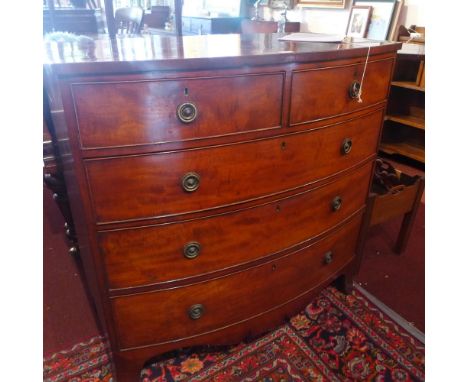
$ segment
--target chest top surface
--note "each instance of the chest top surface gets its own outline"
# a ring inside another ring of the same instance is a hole
[[[392,42],[364,40],[357,43],[324,43],[280,41],[281,34],[229,34],[222,35],[186,36],[181,37],[173,36],[144,35],[140,36],[111,39],[107,35],[96,36],[93,41],[89,40],[70,43],[46,42],[44,46],[44,64],[52,67],[58,75],[136,72],[167,69],[182,70],[220,68],[228,66],[253,65],[266,65],[321,61],[350,58],[367,55],[369,48],[372,55],[396,51],[402,44]]]

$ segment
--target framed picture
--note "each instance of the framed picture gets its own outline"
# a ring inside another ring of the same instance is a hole
[[[389,33],[387,36],[387,39],[393,41],[397,41],[398,37],[398,28],[399,30],[401,12],[404,5],[404,0],[397,0],[394,11],[392,24],[391,25]]]
[[[317,0],[319,1],[311,0],[297,0],[297,4],[305,7],[309,7],[330,8],[344,8],[345,6],[345,0]]]
[[[348,22],[347,30],[346,35],[352,37],[366,37],[367,30],[369,25],[370,19],[372,12],[372,6],[353,6],[351,9],[350,16]]]
[[[395,6],[397,0],[354,0],[354,6],[372,6],[372,13],[371,18],[366,37],[370,39],[377,40],[385,40],[389,38],[390,27],[392,23]]]

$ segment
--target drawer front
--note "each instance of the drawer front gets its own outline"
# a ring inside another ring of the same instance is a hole
[[[383,110],[378,111],[356,120],[307,132],[246,143],[180,152],[105,159],[87,160],[86,165],[90,191],[98,222],[110,222],[184,213],[208,209],[239,202],[276,193],[301,186],[346,169],[376,153]],[[344,146],[352,148],[348,155],[343,152]]]
[[[352,173],[321,188],[260,206],[218,216],[185,222],[153,227],[121,230],[99,233],[98,238],[102,255],[106,264],[107,278],[111,289],[132,287],[181,279],[204,274],[252,261],[287,248],[311,238],[332,227],[355,212],[365,204],[373,163],[369,162]]]
[[[253,268],[224,277],[189,286],[128,296],[115,297],[112,301],[115,320],[121,349],[160,343],[202,334],[249,318],[285,303],[310,290],[328,279],[350,261],[354,253],[361,221],[361,215],[322,240],[300,251]]]
[[[179,141],[238,133],[281,126],[281,109],[284,77],[282,73],[215,78],[119,82],[113,83],[89,83],[72,85],[77,118],[82,148],[109,147]],[[178,116],[178,109],[182,115],[182,120]]]
[[[362,90],[362,104],[350,96],[350,87],[354,81],[361,82],[364,65],[353,65],[340,67],[293,72],[290,123],[291,125],[303,123],[350,112],[386,100],[392,73],[393,59],[388,59],[380,61],[369,62],[367,68]]]

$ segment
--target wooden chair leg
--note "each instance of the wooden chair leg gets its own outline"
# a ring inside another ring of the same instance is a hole
[[[144,360],[126,359],[128,358],[121,357],[117,354],[114,354],[114,375],[113,382],[140,382],[141,380],[140,374],[143,368]]]
[[[368,198],[367,197],[366,207],[355,251],[355,255],[356,257],[354,261],[350,266],[349,270],[344,274],[337,279],[335,283],[337,289],[346,294],[351,294],[353,289],[353,281],[354,277],[359,270],[363,255],[365,243],[369,228],[372,222],[372,215],[376,198],[376,194],[370,194]]]
[[[349,272],[341,276],[336,280],[335,284],[337,289],[341,292],[348,295],[352,293],[353,287],[353,274]]]
[[[403,219],[397,240],[395,245],[394,250],[397,254],[402,254],[406,249],[408,242],[415,220],[416,215],[419,207],[414,207],[411,212],[405,214]]]
[[[366,209],[364,214],[363,221],[359,235],[358,242],[356,249],[356,267],[355,265],[356,272],[358,271],[362,262],[363,255],[364,253],[364,249],[369,229],[373,223],[372,219],[373,217],[373,213],[377,194],[371,193],[368,197],[366,203]]]
[[[421,198],[424,191],[424,177],[420,181],[420,182],[413,206],[410,212],[404,215],[403,221],[400,229],[396,244],[394,249],[397,254],[400,254],[404,252],[407,246],[410,235],[414,224],[419,207],[421,202]]]

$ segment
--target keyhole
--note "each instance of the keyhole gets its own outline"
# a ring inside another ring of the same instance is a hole
[[[275,271],[277,267],[276,264],[273,264],[272,266],[272,270]]]
[[[281,209],[279,204],[278,206],[277,204],[276,208],[276,212],[280,212]]]
[[[281,149],[284,150],[285,150],[286,146],[286,142],[282,142],[281,145]]]
[[[189,93],[188,88],[184,88],[184,95],[187,96],[188,96]]]

